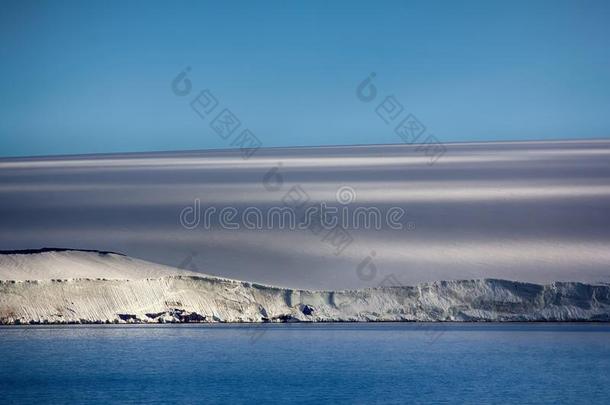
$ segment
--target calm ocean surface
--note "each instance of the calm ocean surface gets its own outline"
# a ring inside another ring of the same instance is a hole
[[[0,403],[124,402],[245,403],[327,402],[332,403],[402,403],[411,402],[528,403],[606,403],[610,397],[610,324],[426,324],[389,323],[383,324],[290,324],[256,326],[249,325],[69,326],[0,327]]]

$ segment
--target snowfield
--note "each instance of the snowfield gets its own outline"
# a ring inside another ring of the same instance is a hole
[[[336,291],[315,291],[281,288],[209,276],[144,261],[113,253],[53,249],[26,253],[8,252],[0,253],[0,324],[217,322],[299,322],[364,321],[610,321],[610,284],[592,285],[573,282],[560,282],[544,285],[492,279],[445,281],[409,286]]]
[[[196,273],[128,257],[118,253],[92,251],[57,249],[50,248],[30,251],[17,251],[18,253],[8,253],[0,251],[0,280],[39,280],[89,278],[124,279],[132,280],[161,277],[172,275],[203,275],[200,273]]]

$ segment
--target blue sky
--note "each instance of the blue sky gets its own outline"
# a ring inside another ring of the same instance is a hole
[[[450,2],[264,2],[178,2],[45,2],[3,2],[0,24],[0,156],[227,148],[231,142],[220,137],[209,127],[211,117],[202,120],[188,105],[199,90],[210,89],[223,108],[228,108],[267,146],[398,143],[401,139],[375,113],[376,102],[391,94],[426,126],[428,132],[443,141],[574,138],[597,138],[610,136],[610,3],[604,1]],[[367,104],[356,98],[356,86],[371,72],[375,72],[379,99]],[[173,78],[189,65],[192,94],[180,98],[170,90]]]

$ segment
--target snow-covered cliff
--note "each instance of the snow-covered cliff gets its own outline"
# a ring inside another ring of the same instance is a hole
[[[203,322],[378,321],[610,321],[610,285],[592,285],[570,282],[560,282],[544,285],[490,279],[478,280],[443,281],[410,286],[338,291],[311,291],[280,288],[208,276],[159,265],[112,253],[73,251],[48,251],[25,254],[1,254],[0,260],[0,324],[26,323]]]

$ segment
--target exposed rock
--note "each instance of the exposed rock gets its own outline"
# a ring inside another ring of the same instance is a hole
[[[309,316],[313,314],[314,310],[314,309],[312,306],[304,304],[301,304],[300,307],[301,312],[305,315]]]
[[[330,292],[286,289],[206,277],[168,276],[155,279],[117,280],[76,279],[63,282],[44,280],[34,283],[0,281],[0,324],[52,323],[90,323],[203,322],[263,322],[388,321],[610,321],[610,286],[563,282],[541,285],[489,279],[435,282],[416,286],[394,287]],[[166,306],[178,302],[182,304],[180,308]]]
[[[107,252],[48,250],[0,253],[0,278],[9,278],[0,281],[0,324],[35,324],[223,322],[433,321],[610,321],[610,284],[593,285],[574,282],[559,282],[543,285],[496,279],[444,281],[409,286],[337,291],[316,291],[281,288],[209,276],[154,264]]]

